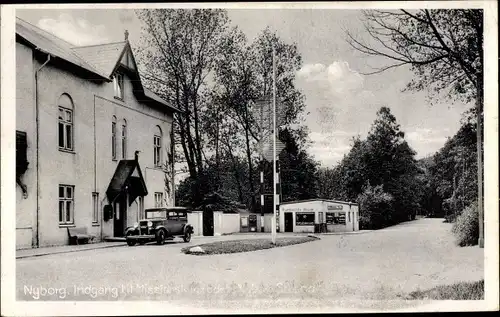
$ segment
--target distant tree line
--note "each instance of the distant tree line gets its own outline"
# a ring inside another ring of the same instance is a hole
[[[351,149],[336,167],[322,168],[307,152],[308,132],[302,121],[305,105],[304,97],[295,84],[295,75],[302,65],[302,59],[295,43],[287,43],[268,28],[262,30],[251,43],[237,27],[231,27],[226,10],[195,10],[157,9],[137,11],[137,15],[144,25],[142,44],[137,54],[146,85],[184,112],[174,117],[175,137],[175,157],[170,158],[185,164],[188,175],[176,191],[177,204],[197,208],[242,208],[259,211],[259,170],[264,167],[268,186],[272,179],[270,162],[262,162],[258,156],[259,126],[252,112],[259,100],[269,98],[272,93],[272,47],[276,49],[277,101],[284,114],[284,124],[278,135],[287,148],[280,154],[283,201],[318,197],[356,201],[361,205],[361,226],[365,228],[380,228],[414,218],[418,214],[441,216],[458,215],[477,199],[482,199],[477,179],[481,182],[482,150],[482,80],[483,73],[482,10],[365,11],[367,33],[374,41],[368,43],[347,32],[347,37],[352,46],[365,54],[385,57],[394,63],[371,72],[378,73],[407,64],[416,76],[408,85],[409,90],[428,90],[432,98],[446,95],[451,100],[476,101],[476,107],[465,116],[460,129],[435,155],[419,160],[404,138],[404,134],[389,108],[382,106],[366,138],[354,137]]]

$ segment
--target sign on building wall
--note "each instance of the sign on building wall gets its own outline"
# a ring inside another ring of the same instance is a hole
[[[311,212],[307,212],[309,213],[296,213],[296,225],[301,226],[310,225],[314,225],[315,219],[315,213]]]
[[[328,205],[327,208],[327,210],[342,210],[343,208],[343,206],[341,205]]]

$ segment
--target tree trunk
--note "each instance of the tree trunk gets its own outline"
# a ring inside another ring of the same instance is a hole
[[[482,85],[482,75],[477,77],[479,82],[477,90],[478,91],[476,99],[477,115],[477,126],[476,130],[477,136],[477,150],[478,172],[478,203],[479,225],[479,237],[478,244],[480,248],[484,248],[484,221],[483,198],[483,169],[482,146],[482,126],[483,128],[482,119],[482,97],[483,92]]]
[[[233,165],[233,171],[234,175],[237,185],[239,202],[247,204],[246,203],[243,198],[243,193],[240,179],[238,171],[238,167],[230,145],[229,139],[227,142],[228,151]]]
[[[249,180],[251,195],[251,209],[252,211],[255,206],[255,190],[253,180],[254,179],[253,174],[253,166],[251,157],[250,140],[249,130],[250,128],[248,122],[248,117],[247,117],[245,128],[246,147],[246,151],[249,169]]]

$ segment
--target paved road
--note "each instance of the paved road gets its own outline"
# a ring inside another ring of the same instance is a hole
[[[297,305],[303,307],[309,303],[313,308],[334,301],[347,301],[395,299],[418,288],[425,289],[438,285],[449,284],[460,281],[475,281],[483,278],[483,250],[476,247],[460,248],[455,246],[450,232],[451,226],[438,219],[422,219],[381,230],[354,235],[334,235],[322,236],[320,240],[304,244],[253,252],[224,255],[206,256],[184,255],[180,250],[187,245],[181,242],[169,243],[163,246],[152,245],[113,248],[54,255],[16,260],[17,300],[59,300],[167,300],[182,306],[196,307],[241,308],[243,302],[253,307],[272,307]],[[253,235],[195,239],[188,245],[194,245],[207,240],[252,239]]]

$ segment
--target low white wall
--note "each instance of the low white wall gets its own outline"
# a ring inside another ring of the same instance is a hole
[[[265,214],[264,217],[264,232],[271,232],[272,228],[272,220],[273,214]]]
[[[220,235],[224,234],[240,232],[240,214],[225,214],[221,212],[214,212],[214,235]]]
[[[200,211],[192,211],[194,212],[188,213],[188,223],[192,225],[193,227],[193,235],[200,236],[204,235],[203,234],[203,213]]]

